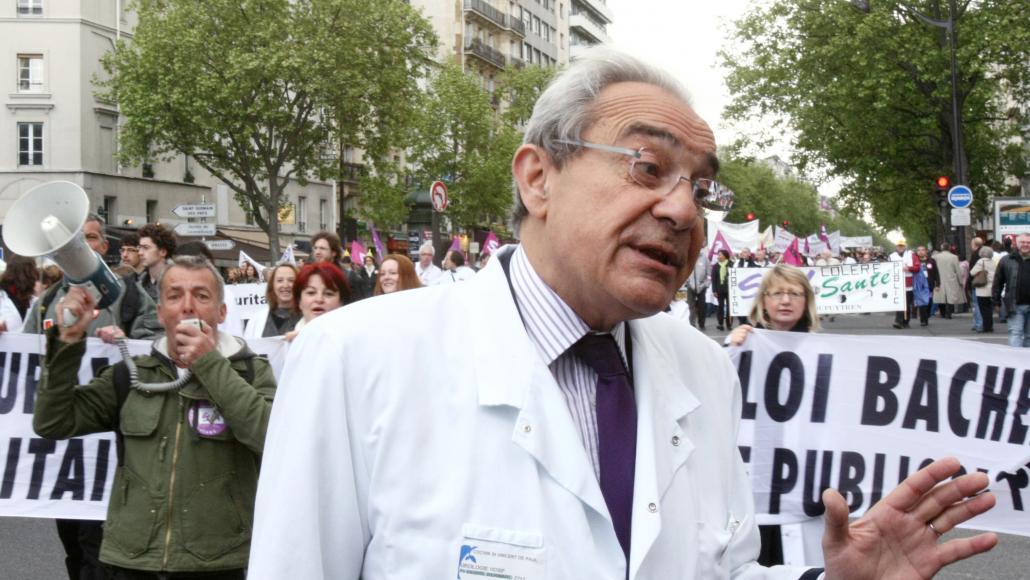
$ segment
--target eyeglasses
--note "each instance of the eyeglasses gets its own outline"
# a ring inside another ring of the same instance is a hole
[[[785,296],[791,300],[800,300],[805,297],[805,293],[796,291],[777,291],[773,292],[766,292],[763,294],[767,297],[773,298],[775,300],[782,300]]]
[[[674,164],[666,164],[655,152],[644,147],[637,150],[615,146],[579,141],[556,139],[556,143],[599,150],[628,156],[632,158],[630,163],[629,174],[635,183],[663,196],[669,195],[677,186],[681,180],[691,184],[695,201],[700,207],[717,211],[727,211],[732,208],[734,200],[733,192],[712,179],[686,177]]]

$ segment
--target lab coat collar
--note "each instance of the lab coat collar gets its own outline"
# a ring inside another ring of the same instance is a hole
[[[630,322],[633,350],[634,381],[638,414],[638,428],[634,493],[634,512],[629,577],[634,578],[650,549],[660,534],[662,523],[662,501],[677,471],[683,467],[695,447],[687,435],[685,425],[688,415],[699,407],[700,403],[682,380],[683,374],[675,371],[685,366],[670,342],[657,340],[659,336],[669,337],[667,333],[648,332],[648,326],[670,322],[665,320],[645,319]],[[654,503],[658,511],[654,513],[642,507]]]
[[[567,405],[553,376],[526,332],[513,298],[501,261],[504,252],[515,251],[513,246],[505,246],[471,282],[464,285],[469,291],[468,300],[474,312],[483,314],[474,318],[472,329],[475,376],[480,406],[510,406],[517,410],[512,427],[512,441],[533,457],[552,478],[603,517],[610,519],[603,496],[579,434],[570,416]],[[619,551],[617,539],[612,530],[613,550]]]

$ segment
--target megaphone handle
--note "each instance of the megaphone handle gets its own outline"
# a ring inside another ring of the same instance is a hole
[[[63,308],[63,319],[62,326],[67,328],[72,326],[77,323],[78,317],[73,314],[69,308]]]

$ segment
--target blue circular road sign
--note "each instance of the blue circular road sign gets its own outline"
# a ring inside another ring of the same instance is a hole
[[[947,198],[949,204],[954,208],[959,209],[967,208],[973,203],[973,195],[971,189],[964,185],[955,185],[948,191]]]

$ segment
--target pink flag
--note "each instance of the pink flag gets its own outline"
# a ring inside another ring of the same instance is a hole
[[[818,235],[819,239],[825,243],[828,249],[830,247],[830,243],[827,232],[825,224],[821,224],[820,229]]]
[[[483,245],[484,247],[482,254],[491,255],[500,247],[499,241],[496,235],[491,231],[486,238]]]
[[[381,262],[386,253],[385,249],[378,232],[374,225],[370,224],[371,233],[375,251],[375,257],[377,264]]]
[[[798,250],[799,245],[798,238],[795,238],[786,249],[783,254],[781,260],[784,263],[795,266],[803,266],[803,261]]]
[[[456,251],[461,252],[461,238],[458,236],[452,236],[452,243],[448,250],[449,251]]]
[[[350,251],[352,263],[358,265],[363,264],[364,257],[367,252],[364,246],[359,241],[355,240],[352,241]]]
[[[807,237],[805,238],[804,247],[804,255],[808,256],[812,254],[811,253],[809,241]]]
[[[722,230],[717,230],[715,238],[712,243],[708,253],[708,259],[711,263],[720,250],[726,250],[732,258],[733,252],[731,247],[723,235]]]

